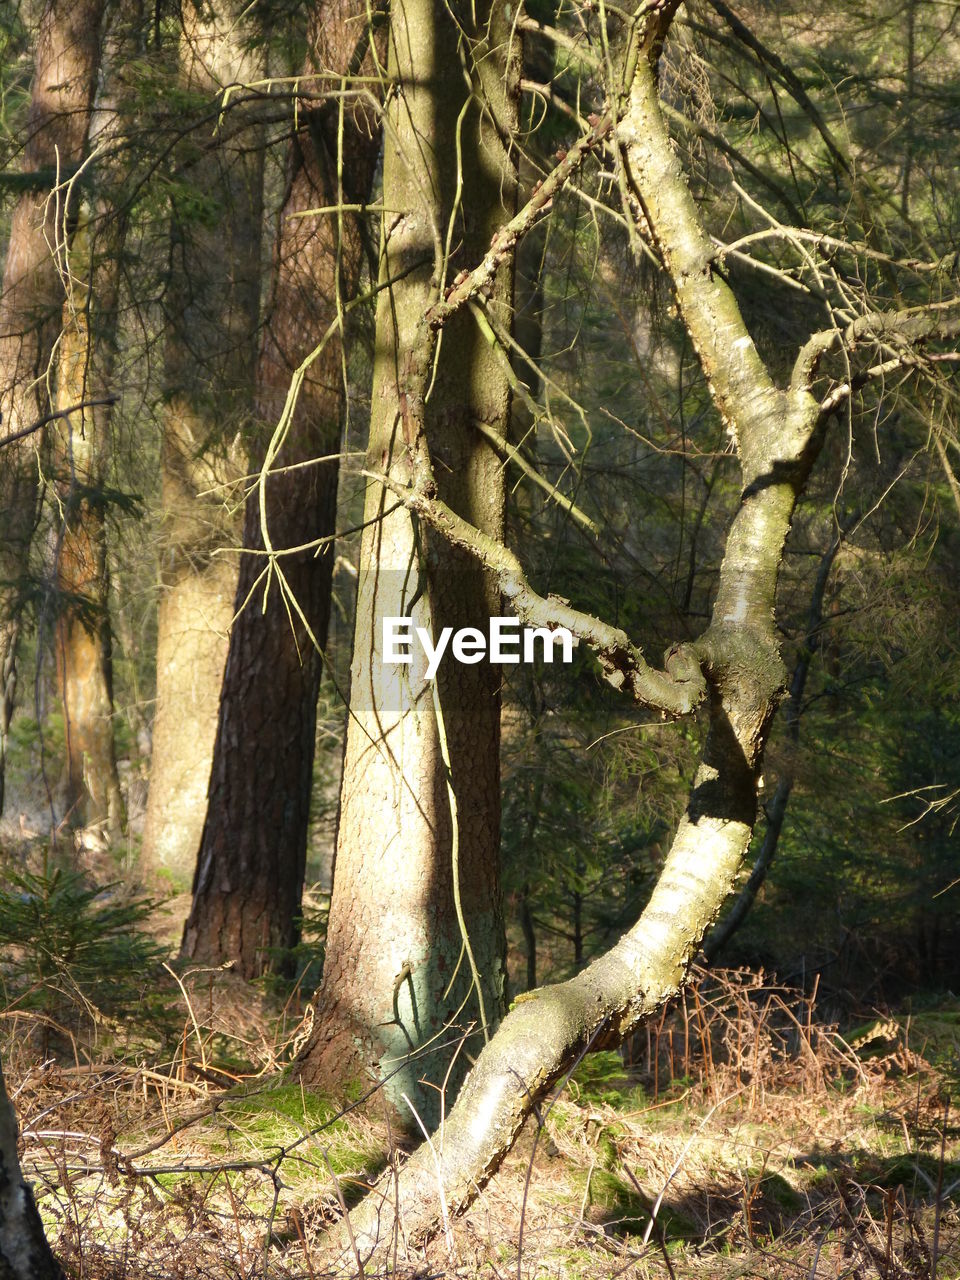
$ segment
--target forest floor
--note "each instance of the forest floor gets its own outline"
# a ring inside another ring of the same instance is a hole
[[[812,995],[780,989],[758,973],[702,974],[683,1001],[621,1055],[603,1051],[584,1058],[467,1214],[423,1252],[398,1246],[387,1273],[347,1260],[338,1274],[584,1280],[633,1275],[668,1280],[798,1279],[958,1280],[960,1264],[960,1002],[947,998],[909,1015],[876,1017],[843,1035],[822,1020]],[[2,1015],[3,1061],[22,1128],[23,1161],[53,1245],[71,1277],[139,1280],[208,1277],[212,1280],[286,1280],[329,1275],[334,1265],[323,1234],[391,1157],[388,1129],[374,1108],[347,1112],[284,1081],[283,1071],[304,1032],[304,1002],[209,971],[179,978],[168,970],[150,997],[166,1010],[165,1032],[147,1032],[130,1011],[119,1021],[85,1004],[86,1030],[70,1029],[66,1005],[39,1010],[17,997]]]

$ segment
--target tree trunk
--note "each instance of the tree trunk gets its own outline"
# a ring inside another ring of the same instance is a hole
[[[2,1070],[0,1066],[0,1276],[5,1280],[63,1280],[63,1272],[50,1251],[30,1187],[23,1179],[17,1152],[18,1130],[15,1112],[6,1090]]]
[[[94,828],[112,840],[121,835],[123,807],[116,762],[113,727],[112,656],[103,489],[106,472],[107,399],[113,362],[118,278],[118,244],[111,234],[109,257],[95,264],[92,228],[84,226],[75,234],[71,256],[71,276],[59,349],[57,403],[62,416],[54,426],[58,495],[62,521],[57,544],[56,575],[60,602],[55,645],[60,688],[63,701],[67,755],[63,804],[73,825]],[[83,283],[84,278],[100,287],[93,289]]]
[[[406,1239],[413,1242],[437,1230],[441,1209],[452,1214],[468,1204],[499,1165],[530,1112],[587,1049],[618,1041],[680,990],[703,936],[738,877],[755,822],[762,755],[785,680],[774,617],[779,566],[794,509],[822,440],[820,407],[808,389],[813,367],[802,352],[789,390],[777,389],[757,354],[732,293],[714,266],[715,253],[683,177],[659,107],[654,65],[670,5],[646,22],[618,138],[624,150],[628,181],[674,287],[677,304],[736,446],[742,473],[742,497],[728,534],[710,626],[695,644],[669,652],[665,673],[653,672],[623,634],[556,602],[537,597],[524,579],[516,557],[457,518],[434,494],[433,476],[425,458],[407,502],[425,519],[500,573],[501,584],[527,619],[552,617],[595,646],[610,683],[670,715],[696,704],[696,690],[704,690],[710,725],[691,794],[658,883],[639,921],[614,947],[566,982],[522,997],[479,1058],[433,1146],[420,1148],[397,1175],[391,1171],[352,1216],[352,1235],[362,1252],[389,1245],[397,1231],[400,1205]],[[466,280],[461,297],[475,285]]]
[[[49,410],[42,378],[50,358],[64,297],[58,263],[49,246],[62,244],[69,235],[72,211],[62,189],[58,198],[47,200],[57,182],[64,182],[78,167],[86,146],[100,57],[100,25],[105,0],[49,0],[41,17],[23,163],[24,172],[35,176],[30,188],[21,195],[13,211],[0,300],[0,441],[9,440],[0,451],[0,702],[0,813],[3,809],[6,747],[16,693],[16,654],[30,547],[37,520],[40,497],[38,454],[42,449],[44,431],[29,431]]]
[[[418,650],[410,667],[385,665],[381,644],[383,617],[412,616],[421,627],[486,627],[501,605],[495,581],[477,562],[422,528],[376,479],[367,487],[345,759],[335,873],[322,986],[317,1001],[314,1033],[298,1062],[302,1081],[337,1091],[373,1072],[385,1080],[385,1094],[403,1127],[433,1126],[460,1084],[470,1056],[502,1016],[505,956],[499,872],[499,679],[490,665],[442,664],[432,686]],[[411,470],[400,427],[409,408],[403,394],[404,370],[412,363],[434,379],[424,411],[431,443],[443,461],[442,489],[448,502],[495,537],[502,531],[504,489],[501,463],[473,423],[505,435],[509,410],[508,382],[502,366],[467,313],[445,331],[434,371],[430,341],[422,341],[424,313],[461,266],[475,263],[512,210],[515,196],[513,161],[501,141],[513,135],[517,62],[502,8],[474,12],[475,29],[458,29],[440,0],[415,0],[393,10],[389,51],[391,79],[402,88],[390,102],[384,164],[385,237],[380,281],[395,281],[380,297],[367,469],[405,483]],[[509,325],[510,275],[501,269],[492,284],[491,308]],[[475,96],[467,106],[461,55],[474,79]],[[485,1024],[464,1046],[460,1029]],[[458,140],[461,157],[462,199],[457,205]],[[455,254],[443,259],[447,229]]]
[[[522,934],[524,939],[526,967],[526,990],[533,990],[537,984],[537,941],[534,920],[530,905],[530,888],[529,881],[524,881],[520,895],[520,921]]]
[[[247,461],[244,435],[251,420],[259,301],[263,155],[257,125],[242,130],[232,108],[218,146],[197,135],[198,156],[183,174],[193,188],[182,205],[173,195],[172,252],[166,321],[167,400],[163,416],[161,448],[162,515],[158,615],[156,709],[153,728],[153,755],[142,851],[143,865],[185,887],[193,873],[204,820],[220,693],[237,579],[237,558],[232,552],[241,539],[234,511]],[[237,3],[218,15],[185,3],[181,44],[182,84],[209,108],[225,86],[257,78],[257,55],[248,52],[243,6]]]
[[[338,310],[356,294],[363,253],[361,218],[352,213],[301,216],[306,210],[367,202],[379,150],[380,124],[364,101],[334,97],[312,111],[291,149],[289,180],[275,255],[273,297],[259,358],[257,412],[266,434],[281,421],[293,374],[325,335],[330,337],[306,371],[280,447],[271,449],[263,497],[255,490],[247,500],[236,610],[223,682],[208,804],[182,952],[193,960],[216,965],[230,960],[247,978],[289,964],[289,949],[296,943],[306,852],[316,726],[316,708],[329,610],[340,442],[346,390],[343,337],[338,327]],[[363,63],[365,3],[361,0],[321,5],[313,19],[305,78],[321,67],[345,74]],[[267,587],[263,514],[271,548],[310,547],[276,561]],[[257,462],[265,467],[266,441]]]
[[[748,879],[728,912],[706,939],[703,950],[707,963],[713,964],[750,912],[776,855],[794,782],[794,764],[789,758],[769,804],[764,807],[766,826],[761,846]],[[791,751],[795,751],[799,738],[799,725],[811,659],[819,643],[823,622],[823,603],[831,569],[842,543],[842,535],[838,534],[822,557],[813,589],[803,640],[790,683],[789,696],[785,709],[785,725]]]

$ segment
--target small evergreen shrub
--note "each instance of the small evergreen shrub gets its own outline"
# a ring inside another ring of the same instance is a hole
[[[3,952],[2,975],[7,1006],[37,1012],[51,1019],[75,1023],[118,1018],[136,1009],[140,1017],[150,1009],[157,986],[150,977],[165,957],[165,951],[143,931],[144,924],[157,905],[151,898],[123,896],[117,884],[95,885],[82,872],[58,867],[44,873],[7,869],[0,885],[0,946]]]

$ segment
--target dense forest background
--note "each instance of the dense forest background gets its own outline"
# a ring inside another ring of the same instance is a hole
[[[100,1276],[394,1274],[598,1275],[948,1277],[957,1273],[960,749],[960,437],[957,430],[960,36],[957,7],[928,1],[648,4],[400,4],[25,2],[0,6],[0,384],[0,920],[4,1070],[45,1232],[68,1274]],[[535,1076],[520,1145],[462,1174],[474,1187],[507,1160],[478,1202],[413,1177],[399,1255],[371,1257],[343,1223],[367,1185],[387,1186],[395,1157],[445,1122],[467,1066],[552,984],[591,979],[670,877],[675,835],[715,820],[699,799],[717,750],[718,705],[735,722],[754,659],[729,663],[715,637],[735,551],[740,598],[762,614],[783,664],[757,713],[750,817],[719,765],[724,819],[747,830],[732,884],[686,938],[682,970],[646,1008],[615,1001]],[[508,608],[555,626],[577,610],[574,663],[467,668],[413,694],[389,692],[372,640],[384,610],[468,626]],[[755,468],[748,403],[724,360],[728,331],[780,396],[808,396],[816,414],[802,448]],[[737,549],[738,520],[776,487],[791,489],[780,549]],[[53,1261],[16,1263],[16,1215],[0,1184],[0,1272],[56,1275]],[[687,250],[708,244],[715,310],[705,324]],[[644,684],[664,653],[664,687],[701,690],[673,703]],[[629,129],[656,113],[672,140],[660,149]],[[671,201],[679,174],[698,222]],[[648,61],[656,107],[640,101]]]

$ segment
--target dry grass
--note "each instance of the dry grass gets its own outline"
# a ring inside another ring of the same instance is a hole
[[[471,1211],[423,1253],[397,1248],[396,1275],[597,1278],[626,1274],[646,1277],[953,1280],[960,1274],[960,1133],[955,1122],[959,1015],[950,1007],[914,1020],[880,1019],[843,1039],[818,1016],[814,999],[770,985],[754,973],[702,977],[685,999],[623,1054],[592,1054],[545,1113],[542,1132],[529,1131]],[[71,1275],[107,1280],[185,1277],[252,1280],[323,1276],[332,1268],[323,1233],[390,1157],[387,1127],[284,1084],[280,1073],[302,1032],[295,1003],[281,1004],[222,975],[205,973],[170,991],[184,1013],[177,1052],[156,1060],[83,1061],[37,1062],[26,1022],[5,1018],[7,1078],[23,1127],[23,1159],[56,1250]]]

